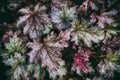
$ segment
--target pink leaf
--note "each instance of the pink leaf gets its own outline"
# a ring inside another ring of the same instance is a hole
[[[68,31],[63,31],[65,32],[60,32],[60,35],[59,33],[58,38],[53,32],[45,38],[44,38],[43,42],[34,40],[34,42],[32,43],[28,42],[30,43],[27,43],[27,45],[29,48],[33,48],[32,49],[28,54],[30,58],[29,59],[30,62],[36,62],[34,63],[41,61],[42,66],[45,67],[46,67],[50,70],[57,70],[58,66],[59,66],[58,63],[62,61],[61,55],[62,57],[61,50],[62,50],[66,47],[68,47],[67,41],[70,39],[70,32]]]

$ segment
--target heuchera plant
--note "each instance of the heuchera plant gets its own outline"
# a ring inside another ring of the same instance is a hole
[[[120,21],[119,16],[120,18],[120,6],[119,0],[18,0],[7,0],[6,5],[2,5],[0,0],[0,18],[2,13],[5,15],[5,19],[0,19],[0,48],[0,52],[2,63],[7,67],[5,74],[7,77],[1,80],[119,80],[120,78],[118,74],[120,74],[120,35],[119,31]],[[8,11],[13,20],[7,21],[6,16],[8,16]]]

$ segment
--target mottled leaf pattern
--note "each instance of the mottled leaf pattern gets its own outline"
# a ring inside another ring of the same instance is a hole
[[[86,0],[81,4],[83,5],[79,5],[81,6],[77,9],[80,11],[88,12],[86,11],[90,8],[93,10],[99,10],[98,6],[96,6],[98,5],[94,3],[102,3],[103,4],[104,3],[103,0],[98,1],[100,0]]]
[[[76,20],[74,24],[74,25],[71,29],[71,35],[72,37],[71,41],[75,41],[75,44],[79,45],[77,44],[79,44],[79,40],[82,39],[87,46],[90,47],[92,44],[92,42],[97,43],[99,43],[104,37],[104,33],[103,35],[104,31],[99,30],[96,28],[85,28],[86,23],[80,24],[81,25],[76,25]]]
[[[64,0],[51,0],[51,5],[52,11],[58,11],[60,9],[65,5],[66,1]]]
[[[68,47],[68,45],[66,41],[68,41],[70,38],[70,31],[66,30],[65,32],[61,32],[58,36],[53,33],[53,32],[45,38],[44,38],[43,42],[39,42],[35,40],[32,44],[30,41],[27,45],[29,48],[33,48],[32,49],[29,54],[30,59],[28,60],[31,62],[38,62],[40,59],[42,67],[46,67],[50,70],[54,70],[52,71],[56,70],[54,71],[58,70],[59,65],[58,63],[64,60],[61,59],[62,53],[61,55],[61,50],[62,50],[66,47]]]
[[[35,4],[34,10],[31,10],[30,7],[23,8],[18,11],[22,14],[24,15],[20,17],[17,23],[17,26],[19,26],[24,23],[25,24],[24,27],[24,31],[23,29],[24,34],[29,34],[30,38],[34,39],[32,38],[39,38],[37,37],[41,36],[42,33],[45,29],[43,24],[49,23],[49,19],[47,14],[45,13],[46,7],[44,6],[40,6],[38,3],[36,6]]]
[[[0,60],[4,61],[0,66],[5,67],[0,69],[0,76],[5,77],[7,71],[7,77],[4,79],[0,77],[0,79],[5,80],[63,80],[118,80],[119,75],[120,71],[120,36],[119,32],[120,21],[119,17],[120,9],[120,0],[0,0],[0,56]]]
[[[90,17],[91,17],[91,22],[95,23],[97,20],[97,24],[99,28],[105,28],[106,25],[109,25],[113,23],[114,21],[114,19],[110,16],[113,16],[117,14],[117,11],[113,10],[114,11],[104,12],[103,12],[99,15],[92,13]]]
[[[4,56],[4,61],[3,62],[7,65],[12,67],[12,69],[10,69],[8,74],[10,75],[11,80],[21,80],[23,77],[24,79],[28,76],[25,76],[26,70],[24,65],[23,65],[25,62],[25,57],[23,56],[19,53],[14,53],[14,55],[13,56],[9,55],[11,56],[8,55]],[[4,55],[5,55],[5,54],[4,53]]]
[[[88,65],[89,57],[91,56],[89,56],[91,52],[88,50],[82,49],[80,46],[78,52],[78,53],[74,55],[74,59],[73,57],[74,61],[73,65],[72,70],[77,72],[77,74],[81,74],[81,71],[85,73],[88,73],[90,71]]]
[[[8,50],[8,53],[14,54],[15,52],[19,52],[24,53],[25,51],[25,47],[22,43],[22,40],[19,40],[21,39],[16,36],[18,35],[13,35],[13,37],[9,39],[9,43],[5,43],[7,44],[5,45],[7,50]]]
[[[57,11],[53,11],[51,14],[51,18],[52,22],[57,24],[57,26],[56,27],[60,30],[66,29],[71,27],[71,21],[75,18],[77,17],[75,15],[76,11],[76,7],[67,8],[66,4],[62,9],[62,10]]]

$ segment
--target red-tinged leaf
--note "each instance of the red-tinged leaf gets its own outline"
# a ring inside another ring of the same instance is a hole
[[[87,73],[89,72],[89,68],[88,65],[89,57],[91,56],[88,56],[92,53],[88,50],[84,49],[83,50],[80,46],[77,54],[76,53],[73,59],[74,61],[72,69],[74,71],[79,69],[79,70],[84,72]],[[81,73],[76,73],[79,74]]]
[[[11,30],[10,30],[4,34],[2,38],[3,41],[7,40],[7,38],[8,40],[10,36],[11,38],[15,33],[15,35],[19,35],[21,32],[22,31],[18,30],[14,32]]]

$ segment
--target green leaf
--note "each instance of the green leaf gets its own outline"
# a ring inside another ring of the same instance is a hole
[[[9,39],[9,43],[5,44],[5,46],[8,51],[8,53],[12,53],[12,54],[16,52],[24,53],[25,51],[25,47],[22,43],[22,41],[16,36],[18,35],[13,35],[13,37]]]
[[[104,31],[97,29],[99,28],[92,27],[88,27],[89,25],[85,22],[84,22],[80,24],[78,23],[80,22],[75,21],[73,24],[72,28],[69,30],[71,30],[71,34],[72,38],[71,41],[75,41],[75,44],[80,45],[78,44],[79,40],[82,40],[86,46],[91,47],[92,46],[92,42],[97,43],[99,43],[104,37]]]
[[[80,40],[82,40],[87,47],[91,47],[92,45],[92,43],[99,43],[99,42],[104,40],[105,41],[107,39],[112,37],[112,35],[116,35],[118,31],[119,32],[120,31],[113,29],[100,29],[94,26],[94,27],[90,25],[90,24],[85,21],[81,22],[81,25],[78,20],[75,20],[73,24],[71,25],[73,25],[71,29],[70,28],[72,39],[70,40],[75,42],[75,44],[79,45]]]

